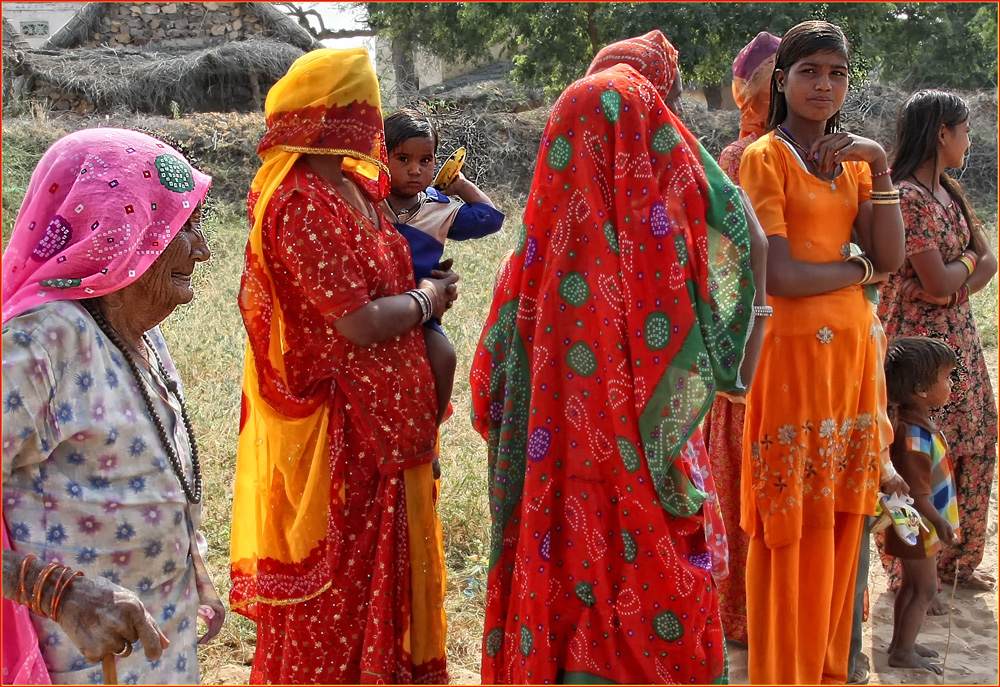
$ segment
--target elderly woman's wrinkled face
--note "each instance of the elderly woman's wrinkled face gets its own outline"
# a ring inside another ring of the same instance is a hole
[[[189,303],[194,297],[191,280],[196,263],[208,260],[211,255],[206,239],[201,229],[201,204],[199,203],[189,219],[163,252],[142,276],[133,285],[137,291],[142,291],[147,299],[150,312],[170,312],[179,305]]]

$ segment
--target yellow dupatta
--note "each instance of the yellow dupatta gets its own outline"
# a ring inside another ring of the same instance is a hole
[[[378,82],[364,47],[350,50],[317,50],[300,57],[268,93],[265,108],[268,129],[258,150],[263,163],[253,181],[249,198],[252,221],[239,304],[250,336],[246,356],[231,535],[232,609],[255,620],[257,603],[276,604],[298,603],[319,595],[330,587],[329,568],[302,565],[327,535],[330,505],[330,484],[328,432],[331,411],[326,401],[330,389],[321,390],[311,397],[296,397],[288,388],[282,353],[289,347],[283,336],[283,318],[263,252],[263,224],[271,197],[303,153],[345,155],[342,167],[375,202],[389,191]],[[293,573],[266,585],[260,584],[259,562],[266,558],[277,562]]]

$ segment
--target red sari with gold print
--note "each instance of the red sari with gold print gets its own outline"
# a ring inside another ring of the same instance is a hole
[[[342,172],[376,206],[389,190],[377,82],[364,48],[351,51],[315,50],[300,58],[268,95],[268,130],[259,149],[263,164],[249,193],[251,228],[239,302],[248,337],[231,540],[231,608],[257,622],[257,646],[251,676],[252,683],[438,683],[447,681],[444,647],[444,561],[432,466],[437,430],[434,385],[420,326],[371,346],[358,346],[339,333],[335,321],[380,298],[401,294],[414,286],[408,243],[380,212],[375,223],[360,213],[300,154],[343,155]]]

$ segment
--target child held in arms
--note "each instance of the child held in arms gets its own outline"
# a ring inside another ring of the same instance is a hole
[[[932,411],[946,404],[951,396],[951,375],[956,366],[956,354],[942,341],[925,337],[904,337],[893,342],[887,351],[885,369],[889,402],[898,408],[894,439],[890,452],[893,465],[909,486],[915,507],[922,517],[926,531],[920,531],[915,545],[905,543],[891,527],[886,531],[885,552],[902,560],[902,579],[894,604],[894,627],[887,661],[892,667],[921,668],[941,674],[941,667],[927,660],[940,654],[915,642],[928,607],[937,594],[936,555],[946,546],[956,543],[959,537],[959,526],[955,487],[947,454],[947,442],[932,420]]]
[[[450,268],[451,260],[441,263],[446,239],[465,240],[484,237],[501,230],[505,215],[495,208],[490,198],[460,172],[441,192],[431,186],[434,176],[438,138],[435,127],[425,115],[409,108],[399,110],[385,119],[384,126],[391,181],[391,191],[385,202],[386,213],[410,245],[416,282],[429,277],[432,270]],[[444,334],[438,322],[431,320],[425,325],[424,332],[430,365],[435,376],[440,425],[447,416],[456,367],[455,349]],[[456,202],[448,196],[456,196],[463,202]]]

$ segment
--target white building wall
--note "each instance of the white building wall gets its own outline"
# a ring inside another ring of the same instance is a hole
[[[85,3],[79,2],[3,2],[0,6],[0,13],[21,35],[31,48],[39,48],[55,33],[65,25]]]

